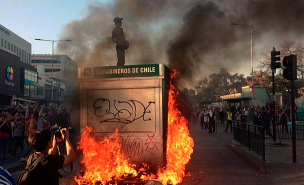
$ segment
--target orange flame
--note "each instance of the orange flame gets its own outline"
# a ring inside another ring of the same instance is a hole
[[[86,166],[86,170],[84,176],[74,178],[79,183],[95,183],[99,181],[105,184],[112,180],[119,180],[128,175],[136,176],[143,170],[142,168],[138,171],[135,170],[135,166],[128,163],[128,161],[121,150],[121,144],[117,137],[117,128],[114,134],[104,138],[102,141],[99,141],[89,134],[93,131],[92,128],[86,127],[82,133],[80,142],[79,143],[79,148],[83,150],[83,159],[81,162]],[[182,180],[185,175],[185,165],[190,161],[190,156],[193,152],[194,141],[189,135],[188,122],[186,119],[176,107],[176,102],[178,95],[178,91],[170,81],[170,88],[168,100],[168,124],[166,157],[167,161],[166,167],[159,169],[157,175],[143,175],[139,178],[143,180],[156,180],[161,182],[165,185],[169,183],[175,185],[182,182]],[[171,79],[177,75],[177,73],[174,69],[171,75]]]
[[[83,160],[80,162],[85,165],[86,169],[85,173],[83,177],[76,177],[75,180],[78,184],[85,183],[95,183],[99,181],[104,184],[112,180],[119,180],[126,176],[130,174],[137,177],[137,173],[133,165],[128,164],[128,159],[125,158],[121,150],[121,146],[120,142],[117,137],[118,128],[115,130],[114,134],[104,138],[103,140],[95,139],[93,130],[89,127],[85,127],[82,133],[80,142],[79,143],[79,149],[83,149]]]
[[[182,116],[180,111],[176,107],[176,100],[178,96],[178,92],[170,80],[170,88],[168,100],[168,123],[167,144],[167,148],[166,155],[167,163],[166,168],[160,169],[157,176],[158,176],[157,180],[165,184],[169,183],[174,185],[180,183],[185,174],[185,165],[190,161],[190,156],[193,152],[194,141],[189,135],[188,122],[185,117]],[[177,73],[174,69],[171,75],[171,79],[177,75]],[[152,180],[148,177],[142,177],[142,179],[147,180]]]

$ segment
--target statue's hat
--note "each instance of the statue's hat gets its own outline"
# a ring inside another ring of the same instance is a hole
[[[114,20],[115,24],[117,22],[121,22],[123,19],[124,18],[115,17]]]

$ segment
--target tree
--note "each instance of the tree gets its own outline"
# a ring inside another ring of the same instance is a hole
[[[304,73],[304,48],[302,44],[298,43],[297,44],[291,41],[286,41],[281,44],[279,49],[278,49],[280,52],[281,63],[285,56],[292,55],[297,55],[297,59],[298,75],[303,77]],[[271,68],[270,64],[271,62],[271,57],[270,53],[272,52],[268,51],[270,52],[264,53],[262,55],[264,59],[264,60],[261,61],[258,67],[259,68],[262,70],[268,72],[266,73],[271,73]],[[279,73],[282,77],[282,70],[278,69],[276,70],[279,70]]]
[[[209,75],[209,79],[205,78],[203,80],[199,80],[195,88],[197,91],[197,96],[201,96],[201,101],[211,101],[215,99],[215,97],[227,94],[231,93],[231,89],[235,89],[234,93],[241,92],[242,86],[246,85],[246,79],[245,79],[243,74],[240,74],[236,73],[232,75],[230,75],[228,71],[226,69],[222,68],[221,67],[220,73],[213,73]]]

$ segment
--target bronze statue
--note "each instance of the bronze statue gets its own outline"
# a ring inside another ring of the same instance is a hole
[[[123,28],[121,28],[122,24],[122,19],[124,18],[115,17],[117,18],[114,18],[115,27],[112,31],[112,41],[116,43],[117,58],[118,58],[117,66],[124,66],[125,62],[125,50],[128,49],[129,45],[129,43],[125,38],[123,30]]]

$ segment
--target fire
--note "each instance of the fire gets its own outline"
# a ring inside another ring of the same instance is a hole
[[[83,159],[81,162],[86,166],[86,170],[84,176],[74,178],[79,183],[95,183],[99,181],[105,184],[112,180],[118,180],[130,175],[134,177],[138,175],[143,169],[136,171],[134,165],[129,164],[128,159],[126,158],[121,150],[121,144],[117,137],[117,128],[114,134],[104,138],[101,142],[93,137],[95,136],[89,134],[93,132],[92,128],[86,127],[82,133],[80,142],[79,143],[79,148],[83,150]],[[143,175],[139,178],[143,180],[156,180],[161,182],[165,185],[169,183],[175,185],[182,182],[182,180],[185,175],[185,165],[189,162],[190,157],[193,152],[194,141],[189,135],[188,122],[186,119],[176,107],[176,102],[178,95],[178,91],[170,81],[170,88],[168,100],[168,125],[166,158],[167,162],[166,167],[159,169],[157,174],[151,175]],[[171,75],[171,79],[178,75],[175,70]]]
[[[178,96],[178,91],[170,81],[170,88],[168,100],[168,123],[167,144],[167,148],[166,155],[167,163],[166,168],[159,170],[157,176],[157,180],[165,184],[169,183],[174,185],[180,183],[185,174],[185,165],[189,162],[191,154],[193,153],[193,149],[194,143],[193,139],[189,135],[188,122],[185,117],[182,116],[180,111],[176,107],[176,100]],[[177,71],[176,73],[175,69],[171,75],[171,79],[177,75]],[[150,180],[149,177],[142,177],[141,179]]]
[[[103,140],[95,139],[95,134],[91,127],[85,127],[82,133],[80,142],[79,143],[79,149],[83,150],[83,160],[80,162],[85,165],[86,169],[85,174],[81,177],[76,177],[75,179],[79,184],[84,183],[88,184],[93,183],[100,182],[104,184],[109,181],[114,180],[119,180],[126,176],[130,174],[136,177],[137,173],[133,166],[128,163],[128,159],[125,158],[121,150],[121,146],[120,142],[117,137],[118,128],[115,130],[114,134],[104,138]]]

